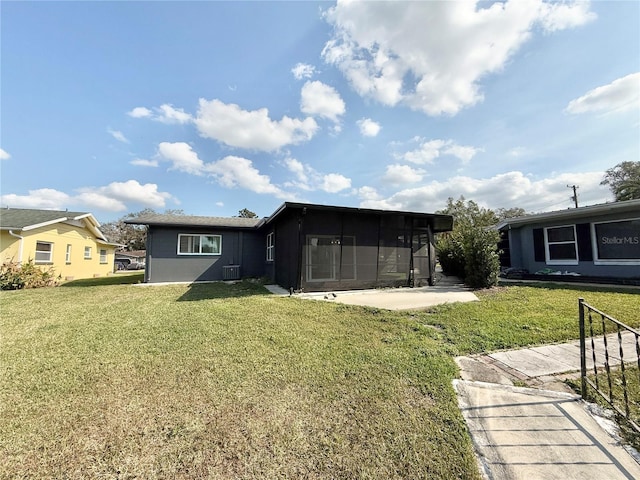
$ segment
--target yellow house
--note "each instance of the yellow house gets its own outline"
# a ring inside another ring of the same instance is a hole
[[[99,229],[99,224],[91,213],[47,210],[3,208],[0,212],[0,260],[2,264],[12,262],[21,264],[29,261],[46,268],[51,268],[56,276],[60,275],[62,280],[69,280],[110,275],[114,270],[115,249],[120,245],[109,242]]]

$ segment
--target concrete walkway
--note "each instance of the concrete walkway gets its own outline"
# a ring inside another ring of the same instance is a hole
[[[298,298],[354,305],[366,306],[391,310],[413,310],[424,309],[432,306],[446,303],[478,301],[477,296],[468,288],[463,285],[458,278],[441,276],[435,286],[408,288],[409,287],[342,291],[298,293],[293,295]],[[266,285],[265,287],[274,294],[288,296],[289,292],[275,285]]]
[[[454,381],[460,407],[469,428],[485,478],[499,480],[525,479],[592,479],[597,480],[640,479],[640,462],[635,451],[620,445],[615,435],[615,423],[597,414],[600,409],[584,402],[565,385],[563,380],[569,376],[579,377],[580,360],[578,341],[566,344],[546,346],[477,356],[456,358],[463,379]],[[635,341],[631,335],[623,337],[623,352],[629,360],[635,352]],[[599,365],[605,359],[600,346],[595,342],[596,361]],[[610,339],[610,351],[617,350],[617,340]],[[514,386],[514,382],[520,385],[528,385],[536,388]],[[611,364],[617,360],[610,356]]]

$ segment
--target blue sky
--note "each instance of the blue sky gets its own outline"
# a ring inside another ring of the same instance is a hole
[[[267,217],[284,201],[430,212],[443,208],[448,198],[463,196],[491,209],[520,207],[534,213],[572,207],[570,185],[577,185],[580,206],[614,200],[607,186],[600,186],[605,170],[625,160],[640,160],[640,2],[550,2],[519,0],[500,2],[1,2],[1,110],[0,165],[2,206],[90,211],[103,223],[143,209],[180,209],[192,215],[233,216],[243,207]]]

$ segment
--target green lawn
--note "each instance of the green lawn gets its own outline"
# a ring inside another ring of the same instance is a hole
[[[126,285],[106,285],[96,280],[56,288],[0,292],[0,478],[385,478],[479,479],[476,463],[451,382],[458,374],[452,355],[577,337],[577,297],[582,296],[593,305],[634,326],[640,324],[640,295],[513,287],[480,293],[481,302],[440,307],[430,312],[399,313],[270,295],[261,286],[251,283],[153,287]]]

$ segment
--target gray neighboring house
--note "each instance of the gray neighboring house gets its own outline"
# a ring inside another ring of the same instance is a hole
[[[449,215],[367,209],[286,202],[268,218],[231,218],[164,215],[151,215],[129,220],[125,223],[147,225],[145,282],[191,282],[233,280],[248,277],[263,277],[287,289],[311,291],[344,290],[392,286],[432,285],[435,281],[435,233],[451,231],[454,219]]]
[[[640,200],[630,200],[537,214],[503,220],[495,227],[501,232],[501,266],[509,272],[522,278],[546,277],[551,272],[556,279],[559,274],[566,280],[609,281],[616,283],[640,284]]]

